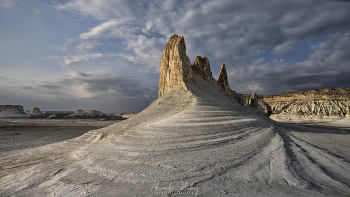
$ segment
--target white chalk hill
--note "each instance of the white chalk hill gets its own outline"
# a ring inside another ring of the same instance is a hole
[[[162,58],[159,98],[143,111],[127,120],[102,129],[91,131],[80,137],[62,142],[13,152],[0,155],[0,196],[173,196],[339,196],[350,195],[350,137],[346,131],[309,128],[297,125],[277,123],[257,113],[252,109],[238,104],[233,96],[218,90],[214,82],[210,84],[195,72],[188,70],[188,63],[184,49],[184,38],[173,35],[170,39]],[[181,69],[181,73],[188,72],[183,75],[171,75],[172,69]],[[162,69],[165,61],[167,68]],[[173,81],[176,85],[172,86]]]

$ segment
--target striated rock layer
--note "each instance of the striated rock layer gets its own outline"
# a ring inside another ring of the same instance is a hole
[[[328,116],[343,117],[350,115],[350,88],[326,88],[324,89],[319,89],[296,92],[277,95],[272,96],[260,95],[259,98],[259,108],[267,113],[272,115],[272,117],[286,117],[290,118],[303,117],[324,117]]]
[[[62,142],[0,155],[0,196],[208,196],[350,196],[350,152],[349,135],[346,131],[322,128],[307,128],[302,126],[275,122],[262,115],[257,114],[252,108],[243,106],[217,86],[228,77],[222,77],[214,81],[210,77],[208,67],[198,65],[198,70],[192,73],[191,78],[186,78],[182,82],[175,80],[167,81],[174,84],[166,84],[173,89],[166,93],[161,85],[162,95],[143,111],[122,122],[97,130],[93,130],[80,137]],[[255,104],[255,94],[252,99],[248,103]],[[202,67],[201,74],[197,74]],[[189,72],[179,67],[184,72]],[[208,78],[204,79],[204,73]]]

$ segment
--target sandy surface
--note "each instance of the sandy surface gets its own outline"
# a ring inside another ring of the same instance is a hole
[[[199,77],[194,74],[193,81],[187,83],[187,91],[177,88],[155,101],[145,110],[125,121],[103,128],[89,132],[79,137],[61,142],[49,144],[39,147],[24,149],[15,153],[2,156],[0,160],[0,196],[170,196],[350,196],[350,136],[347,130],[322,127],[305,126],[293,123],[284,123],[273,121],[237,103],[227,96],[216,91]]]
[[[41,146],[66,140],[80,136],[91,130],[102,128],[111,125],[116,121],[110,122],[87,122],[89,121],[82,122],[64,121],[60,120],[60,121],[55,120],[47,121],[19,119],[2,119],[0,122],[0,156],[6,154],[10,151]]]

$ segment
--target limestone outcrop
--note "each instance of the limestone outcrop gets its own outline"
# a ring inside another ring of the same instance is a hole
[[[209,60],[205,57],[197,56],[194,62],[191,67],[193,72],[200,76],[215,89],[228,95],[238,102],[239,102],[238,94],[233,90],[229,87],[227,72],[225,66],[225,64],[222,64],[222,65],[219,76],[217,80],[214,79],[211,72]]]
[[[213,78],[209,61],[207,57],[196,56],[192,65],[186,53],[186,48],[184,36],[172,35],[165,47],[161,61],[159,83],[159,98],[177,87],[183,87],[186,91],[186,82],[192,81],[192,72],[203,78],[210,85],[217,90],[226,94],[242,105],[254,108],[267,115],[276,114],[307,116],[313,115],[322,116],[345,116],[350,115],[349,105],[350,99],[350,88],[330,89],[321,89],[276,95],[272,96],[260,95],[259,96],[255,93],[251,94],[240,94],[231,89],[229,85],[225,64],[222,64],[219,76],[216,80]]]
[[[185,88],[185,81],[189,81],[192,77],[191,64],[190,60],[186,54],[186,48],[185,41],[183,36],[179,36],[174,34],[169,40],[165,47],[161,60],[159,82],[159,91],[158,98],[169,92],[175,88],[179,86]]]
[[[207,57],[196,56],[196,57],[192,66],[192,70],[197,74],[203,78],[203,79],[207,81],[212,79],[212,72],[211,72],[209,60],[208,61]]]
[[[226,92],[230,89],[228,81],[227,72],[225,66],[225,64],[222,64],[218,79],[217,80],[219,86],[218,87],[222,92]]]
[[[215,89],[226,94],[242,105],[247,106],[257,107],[258,102],[256,98],[257,96],[238,94],[233,90],[229,86],[226,68],[224,63],[222,64],[219,76],[217,80],[214,79],[210,68],[210,63],[207,57],[196,56],[193,65],[186,54],[186,48],[185,41],[183,36],[179,36],[174,34],[169,40],[165,47],[162,57],[161,62],[160,68],[159,87],[159,91],[158,98],[169,92],[177,87],[181,87],[186,89],[186,81],[190,81],[192,78],[192,72],[195,73],[201,77]]]
[[[18,117],[25,116],[26,113],[25,112],[23,108],[23,106],[19,105],[0,105],[0,117]]]
[[[350,109],[349,111],[350,104],[350,88],[327,88],[323,89],[319,89],[303,91],[296,92],[270,96],[264,95],[259,95],[259,109],[263,110],[268,114],[284,116],[350,116]]]
[[[245,105],[257,108],[258,106],[258,97],[256,93],[253,93],[249,98],[247,101],[247,104]]]
[[[36,114],[40,114],[41,113],[40,108],[36,107],[34,107],[30,112],[31,115]]]

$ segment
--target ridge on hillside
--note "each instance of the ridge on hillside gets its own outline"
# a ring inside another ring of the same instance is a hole
[[[274,95],[257,95],[262,98],[266,98],[279,97],[277,96],[283,97],[287,97],[304,96],[308,96],[312,97],[323,96],[333,97],[342,96],[350,98],[350,88],[324,88],[320,89],[317,89],[305,90],[287,93],[278,94]]]

